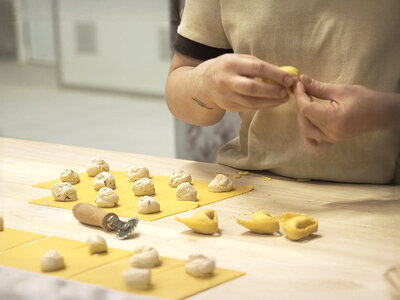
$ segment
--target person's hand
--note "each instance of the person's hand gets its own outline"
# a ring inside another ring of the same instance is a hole
[[[314,153],[318,154],[322,153],[334,143],[359,135],[363,133],[377,128],[378,118],[378,108],[376,104],[377,92],[362,86],[356,85],[334,84],[325,83],[314,80],[307,76],[302,75],[296,85],[294,91],[298,108],[298,121],[301,133],[305,138],[307,148]],[[320,103],[313,101],[310,96],[330,101],[326,103]]]
[[[281,70],[275,66],[250,55],[234,54],[226,54],[207,61],[198,66],[201,76],[201,80],[202,90],[207,92],[202,96],[207,98],[208,103],[212,102],[221,109],[234,112],[258,110],[277,106],[287,101],[289,97],[286,88],[292,85],[298,79],[294,76]],[[271,80],[278,84],[266,83],[255,78],[263,78]],[[202,101],[204,98],[198,98]]]

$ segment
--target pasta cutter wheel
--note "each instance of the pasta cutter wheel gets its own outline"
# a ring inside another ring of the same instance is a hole
[[[88,203],[78,203],[73,207],[72,211],[75,218],[79,221],[84,224],[92,225],[103,228],[107,231],[117,230],[117,238],[123,240],[130,236],[133,232],[138,223],[138,218],[132,218],[125,222],[120,220],[116,214],[112,213],[108,213],[97,207]]]

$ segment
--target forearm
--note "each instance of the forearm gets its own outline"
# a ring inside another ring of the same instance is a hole
[[[380,110],[379,111],[379,127],[383,129],[396,130],[400,130],[400,93],[379,93]]]
[[[201,126],[208,126],[217,123],[224,115],[225,111],[216,105],[209,97],[208,91],[204,90],[202,83],[202,63],[197,66],[185,66],[177,68],[170,72],[166,85],[166,96],[167,104],[172,114],[178,119],[186,123]]]

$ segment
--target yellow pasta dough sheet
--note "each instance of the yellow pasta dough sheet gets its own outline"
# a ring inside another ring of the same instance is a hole
[[[108,212],[112,212],[123,217],[137,217],[142,220],[151,221],[193,209],[208,204],[222,200],[248,192],[252,190],[254,186],[234,186],[234,190],[229,192],[215,193],[208,192],[208,182],[198,181],[192,181],[193,186],[197,189],[199,202],[187,201],[178,201],[175,196],[176,188],[170,187],[168,183],[170,177],[158,176],[153,176],[152,179],[154,183],[156,194],[152,196],[160,202],[161,210],[159,213],[149,214],[140,214],[137,210],[137,204],[139,197],[134,195],[132,190],[133,182],[129,182],[126,173],[121,171],[111,171],[116,181],[117,188],[115,190],[119,196],[119,201],[118,206],[111,208],[102,208]],[[57,207],[71,210],[76,203],[85,202],[95,205],[95,200],[97,192],[93,187],[93,183],[94,177],[90,177],[85,173],[80,173],[81,182],[75,185],[78,197],[78,201],[65,202],[55,201],[50,192],[48,197],[46,197],[32,201],[29,203],[40,205]],[[60,182],[58,179],[34,185],[34,187],[51,189],[55,183]]]
[[[131,251],[109,248],[108,252],[99,254],[91,255],[88,248],[87,243],[56,237],[46,237],[46,238],[32,242],[28,244],[8,250],[0,254],[0,265],[16,268],[38,273],[49,274],[59,277],[66,278],[71,278],[75,275],[82,273],[100,266],[132,255]],[[53,248],[64,257],[64,262],[66,266],[64,269],[52,272],[43,272],[41,269],[41,257]]]
[[[129,266],[129,259],[120,260],[85,273],[79,275],[74,278],[75,280],[87,283],[99,285],[120,291],[127,292],[147,296],[159,297],[171,299],[182,299],[203,291],[238,277],[245,275],[245,272],[216,268],[213,276],[206,278],[200,278],[192,276],[186,273],[185,268],[185,260],[161,257],[161,265],[151,270],[151,288],[148,290],[132,290],[127,287],[123,280],[122,274]]]
[[[152,285],[150,289],[145,291],[132,290],[127,288],[124,282],[122,272],[129,268],[129,260],[132,255],[132,251],[121,250],[112,248],[108,248],[108,252],[100,254],[91,255],[89,251],[86,243],[58,237],[46,237],[39,240],[34,240],[30,243],[10,249],[4,252],[0,253],[0,265],[63,278],[101,286],[124,292],[173,299],[182,299],[203,291],[233,279],[244,275],[244,272],[217,268],[212,277],[206,278],[199,278],[188,275],[185,271],[185,260],[164,257],[160,257],[161,265],[152,269]],[[63,256],[66,267],[62,270],[50,272],[43,272],[40,265],[41,257],[46,253],[53,249],[57,250]]]
[[[3,251],[22,245],[29,242],[41,239],[45,237],[44,235],[37,234],[19,230],[8,228],[5,227],[3,231],[0,231],[0,252]]]

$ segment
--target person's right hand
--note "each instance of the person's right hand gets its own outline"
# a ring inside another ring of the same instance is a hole
[[[250,55],[238,54],[225,54],[218,57],[206,61],[198,66],[201,76],[200,84],[204,93],[203,97],[207,97],[208,102],[214,102],[216,106],[224,110],[235,112],[258,110],[275,107],[287,101],[289,98],[286,88],[292,86],[298,79],[294,76],[281,70],[276,66],[268,63]],[[255,78],[270,79],[278,84],[266,83]]]

